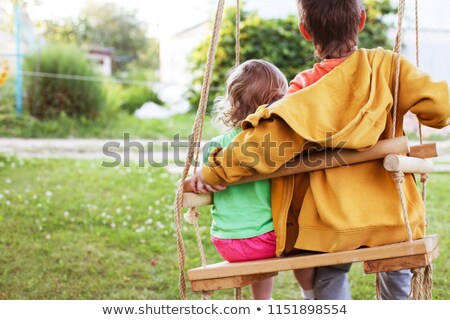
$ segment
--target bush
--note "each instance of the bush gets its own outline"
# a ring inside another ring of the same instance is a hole
[[[57,117],[62,111],[69,116],[84,116],[90,118],[95,118],[104,104],[105,97],[101,83],[92,81],[44,77],[27,77],[25,82],[26,98],[26,107],[30,114],[40,119]],[[40,52],[27,57],[24,64],[24,70],[32,72],[38,71],[44,73],[85,76],[96,76],[91,64],[86,54],[78,48],[65,45],[51,45],[46,47]]]
[[[121,109],[131,114],[138,109],[146,102],[152,101],[160,105],[164,104],[163,102],[154,91],[146,87],[140,86],[131,86],[123,90],[121,97],[122,102],[120,106]]]
[[[15,80],[12,76],[8,76],[4,84],[0,86],[0,114],[7,114],[12,113],[14,112],[15,102]]]

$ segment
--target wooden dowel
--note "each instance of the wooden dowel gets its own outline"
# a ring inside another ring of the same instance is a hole
[[[437,157],[438,155],[436,144],[437,143],[426,143],[428,144],[424,144],[413,146],[411,146],[409,155],[410,157],[419,158],[424,158],[422,159]]]
[[[362,151],[348,149],[334,150],[327,150],[310,154],[309,155],[304,153],[294,159],[273,173],[267,175],[263,175],[256,173],[251,176],[245,177],[233,184],[239,184],[266,179],[270,179],[278,177],[313,171],[347,165],[359,163],[382,158],[390,154],[407,154],[410,150],[407,137],[398,137],[393,139],[382,140],[369,149]],[[192,207],[192,203],[198,203],[198,206],[212,204],[212,195],[210,203],[205,203],[208,199],[204,196],[202,199],[194,200],[198,195],[191,193],[185,199],[190,203],[183,203],[184,208]],[[193,191],[187,180],[184,186],[185,195]]]
[[[210,193],[202,194],[198,194],[191,192],[185,192],[183,195],[183,208],[188,208],[205,206],[209,205],[213,203],[213,195]]]
[[[304,153],[269,175],[261,175],[257,173],[251,176],[244,177],[234,184],[239,184],[266,179],[270,179],[285,176],[301,173],[331,168],[364,162],[382,158],[389,154],[404,154],[410,151],[408,141],[406,137],[399,137],[393,139],[381,140],[371,148],[363,151],[359,151],[350,149],[328,150],[313,153],[308,155]]]
[[[393,172],[400,171],[406,173],[421,173],[419,174],[429,173],[433,171],[433,164],[431,160],[425,159],[402,156],[392,154],[386,156],[384,160],[384,168],[388,171]]]

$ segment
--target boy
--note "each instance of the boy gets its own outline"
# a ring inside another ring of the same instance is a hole
[[[261,107],[243,123],[244,131],[233,140],[235,148],[216,150],[211,153],[213,167],[205,167],[192,178],[191,182],[195,190],[201,192],[214,190],[214,186],[234,182],[255,171],[267,174],[276,170],[312,144],[327,148],[338,148],[363,149],[373,146],[378,140],[390,138],[393,125],[392,113],[396,55],[380,48],[373,50],[356,49],[358,32],[364,27],[365,13],[360,7],[358,0],[298,0],[301,19],[299,28],[305,39],[312,40],[317,56],[325,60],[313,69],[300,74],[291,84],[290,95],[268,107]],[[277,255],[283,255],[298,249],[325,252],[330,252],[355,249],[362,246],[374,246],[405,241],[407,237],[395,185],[388,172],[384,170],[381,159],[359,164],[315,171],[308,174],[272,179],[272,209],[277,241]],[[422,124],[437,128],[446,127],[450,122],[450,103],[448,87],[445,82],[434,82],[403,58],[401,67],[396,136],[403,135],[402,122],[405,113],[411,111],[416,114]],[[407,200],[407,210],[414,240],[424,236],[424,208],[412,175],[405,175],[404,189]],[[405,284],[410,277],[405,272],[387,274],[381,286],[401,292],[384,298],[406,298],[407,290]],[[319,268],[316,283],[332,289],[334,280],[341,292],[346,284],[345,272],[335,268],[331,276]],[[258,161],[251,160],[245,147],[250,145]],[[268,153],[264,143],[270,133],[270,144],[275,146]],[[398,277],[402,279],[392,281],[386,285],[385,280]]]

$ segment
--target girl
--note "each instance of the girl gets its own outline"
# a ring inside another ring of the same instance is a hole
[[[255,260],[275,257],[276,241],[272,219],[271,198],[271,180],[264,180],[228,187],[224,190],[214,194],[214,204],[211,209],[212,218],[211,235],[212,242],[223,259],[232,262]],[[255,112],[260,105],[269,104],[283,97],[287,91],[287,80],[278,68],[265,60],[250,60],[233,69],[226,83],[226,96],[217,103],[214,111],[217,122],[222,122],[229,130],[226,134],[213,138],[207,151],[211,151],[212,147],[226,148],[234,137],[242,131],[241,126],[242,121],[249,115]],[[255,300],[271,299],[274,278],[268,278],[252,285],[252,295]],[[209,152],[204,152],[204,162],[207,162]],[[312,274],[309,284],[311,290],[313,283]]]

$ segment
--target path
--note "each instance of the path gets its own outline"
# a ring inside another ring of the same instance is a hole
[[[117,139],[33,139],[11,138],[0,138],[0,153],[13,155],[18,157],[29,158],[59,158],[82,159],[109,159],[103,152],[103,148],[107,142],[113,142],[120,145],[120,148],[110,148],[111,151],[116,150],[123,158],[123,140]],[[173,148],[167,147],[168,152],[163,151],[163,140],[157,140],[140,139],[131,141],[140,143],[145,148],[144,157],[144,162],[150,159],[156,163],[161,163],[165,158],[168,163],[167,168],[170,172],[179,174],[182,170],[182,167],[175,165],[174,161],[177,159],[184,161],[186,154],[187,148],[180,148],[179,154],[175,154]],[[450,141],[439,141],[438,146],[440,156],[435,165],[435,171],[440,172],[450,172]],[[134,161],[138,161],[139,155],[136,148],[130,148],[130,160]],[[417,142],[411,142],[412,145],[417,144]],[[154,151],[148,153],[149,149]],[[113,158],[109,157],[110,161]]]

